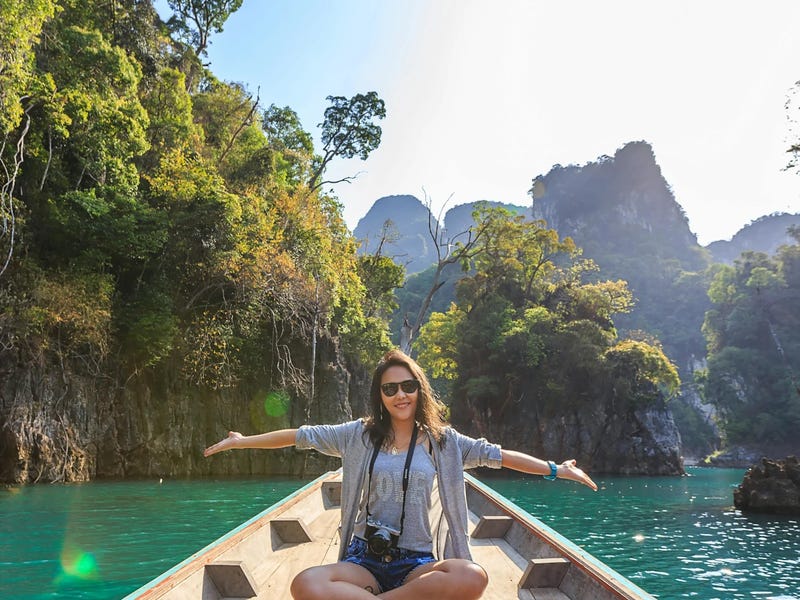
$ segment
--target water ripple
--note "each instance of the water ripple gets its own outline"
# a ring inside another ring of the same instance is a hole
[[[743,598],[760,598],[764,600],[800,600],[800,521],[796,517],[746,516],[732,508],[732,486],[740,482],[744,471],[690,468],[691,476],[679,478],[595,478],[602,491],[596,494],[578,486],[554,485],[535,479],[487,479],[487,483],[502,493],[513,490],[517,503],[658,598],[699,598],[703,600],[729,600]]]

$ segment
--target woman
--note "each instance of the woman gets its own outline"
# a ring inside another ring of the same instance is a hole
[[[374,595],[393,600],[429,598],[467,600],[480,598],[489,580],[484,570],[471,560],[467,535],[467,514],[463,470],[479,466],[505,467],[522,472],[577,481],[596,490],[598,486],[570,459],[558,465],[460,434],[443,422],[443,406],[435,397],[425,374],[416,362],[397,349],[386,353],[375,369],[370,394],[371,417],[338,425],[306,426],[245,437],[236,431],[204,451],[205,457],[232,448],[280,448],[294,445],[343,458],[340,563],[304,569],[292,582],[291,593],[296,600],[367,600]],[[434,484],[438,485],[442,516],[431,528],[429,512]],[[443,559],[434,558],[434,547]]]

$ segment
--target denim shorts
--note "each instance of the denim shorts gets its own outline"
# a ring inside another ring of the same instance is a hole
[[[422,565],[436,561],[431,552],[421,552],[397,548],[390,549],[389,554],[392,560],[388,561],[383,557],[379,557],[369,552],[366,541],[358,537],[354,537],[348,548],[343,562],[349,562],[366,568],[376,579],[381,588],[380,593],[387,592],[400,586],[404,583],[406,578],[413,570]]]

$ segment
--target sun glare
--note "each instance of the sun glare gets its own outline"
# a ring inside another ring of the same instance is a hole
[[[264,401],[264,410],[266,414],[271,417],[280,417],[286,414],[290,403],[290,397],[283,391],[277,390],[268,393]]]
[[[58,579],[69,578],[74,578],[84,580],[93,580],[98,578],[99,572],[97,562],[93,554],[75,546],[67,544],[63,549],[60,556],[61,574]]]

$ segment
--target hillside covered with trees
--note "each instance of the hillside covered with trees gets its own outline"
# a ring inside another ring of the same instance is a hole
[[[729,443],[776,455],[797,452],[797,433],[800,429],[800,297],[800,228],[795,227],[789,230],[796,243],[782,246],[773,257],[763,253],[745,252],[732,266],[726,265],[716,267],[709,293],[713,306],[706,314],[703,329],[709,344],[708,368],[701,380],[706,399],[718,409],[723,428]]]
[[[412,220],[436,266],[404,282],[408,259],[390,250],[391,228],[381,229],[364,252],[343,221],[340,201],[326,190],[328,166],[338,158],[367,158],[380,143],[386,106],[374,91],[331,97],[321,120],[318,148],[292,108],[276,106],[241,84],[220,81],[207,63],[206,47],[242,0],[203,0],[201,12],[182,0],[168,0],[173,16],[165,23],[148,0],[25,0],[0,6],[0,257],[0,481],[67,481],[117,477],[308,472],[328,467],[306,453],[235,453],[204,462],[201,449],[235,425],[251,432],[352,418],[364,410],[369,369],[397,333],[411,301],[422,313],[412,324],[414,333],[433,314],[414,343],[422,361],[435,374],[455,425],[538,454],[577,455],[590,470],[629,473],[680,473],[679,438],[669,409],[686,366],[706,351],[699,325],[713,302],[705,328],[715,343],[702,389],[719,404],[729,427],[756,414],[735,404],[748,401],[726,371],[742,344],[728,328],[757,281],[769,308],[771,340],[780,339],[787,374],[796,357],[793,329],[780,325],[793,285],[791,248],[776,258],[760,257],[757,273],[708,269],[708,254],[697,246],[647,144],[637,141],[592,166],[555,168],[534,183],[532,220],[526,208],[488,203],[468,218],[464,208],[453,212],[450,224],[431,233],[425,206]],[[707,296],[708,285],[721,276],[741,291]],[[654,231],[653,220],[671,227]]]
[[[783,419],[782,409],[793,409],[798,398],[787,392],[786,381],[797,379],[797,353],[792,344],[797,307],[781,300],[771,323],[765,320],[766,295],[780,291],[779,298],[791,298],[790,260],[798,246],[791,227],[795,215],[768,215],[745,227],[729,242],[716,242],[704,250],[688,227],[688,221],[656,163],[652,148],[646,142],[634,142],[585,166],[556,166],[548,173],[532,180],[532,215],[574,243],[583,259],[590,259],[597,269],[585,269],[581,276],[582,283],[623,282],[631,298],[625,310],[613,314],[614,334],[663,349],[664,354],[676,367],[682,384],[669,407],[681,431],[683,452],[698,459],[722,447],[745,447],[751,455],[783,448],[777,453],[794,451],[777,421]],[[428,310],[434,320],[462,301],[459,281],[476,275],[474,264],[452,264],[441,273],[441,285]],[[398,292],[399,307],[394,316],[392,331],[398,331],[404,317],[416,314],[432,284],[435,266],[409,277]],[[774,274],[773,286],[756,295],[757,303],[748,294],[749,269],[756,263]],[[715,258],[721,252],[735,252],[735,248],[761,248],[765,251],[731,255],[731,265],[723,268]],[[731,290],[720,307],[720,277],[740,281],[741,291]],[[741,435],[748,420],[761,422],[760,434]],[[753,333],[743,337],[724,334],[729,329]],[[470,338],[471,328],[460,326],[456,330]],[[462,213],[481,204],[475,203],[458,207]],[[774,439],[769,439],[770,423],[776,426]],[[524,357],[512,363],[523,371]],[[384,219],[397,217],[384,209]],[[552,383],[551,377],[540,374],[538,378]],[[492,367],[498,373],[505,372],[499,364]],[[485,340],[481,340],[482,348],[493,347]],[[461,401],[468,396],[462,384]],[[756,381],[764,383],[756,393]],[[731,359],[738,355],[742,364]]]
[[[456,283],[456,300],[446,312],[434,312],[422,330],[419,342],[420,359],[449,391],[452,421],[465,430],[532,449],[539,455],[574,455],[581,463],[603,472],[670,474],[682,471],[676,429],[666,409],[679,387],[678,373],[659,347],[640,340],[618,338],[613,316],[630,311],[632,296],[623,280],[587,282],[586,274],[597,269],[592,261],[580,258],[580,251],[570,238],[560,239],[556,231],[500,208],[477,210],[476,215],[480,235],[467,275]]]
[[[190,2],[172,1],[173,18],[163,23],[149,1],[25,0],[0,7],[0,144],[2,211],[0,278],[0,479],[13,481],[85,479],[97,475],[189,473],[209,468],[198,460],[202,446],[236,421],[263,428],[328,414],[346,415],[349,375],[388,346],[385,291],[396,287],[403,271],[391,263],[359,260],[336,198],[322,192],[327,164],[340,157],[366,157],[380,142],[384,104],[375,92],[331,97],[321,123],[322,147],[317,150],[292,109],[268,104],[241,85],[219,81],[204,63],[208,40],[242,2],[207,1],[203,11],[190,11]]]

